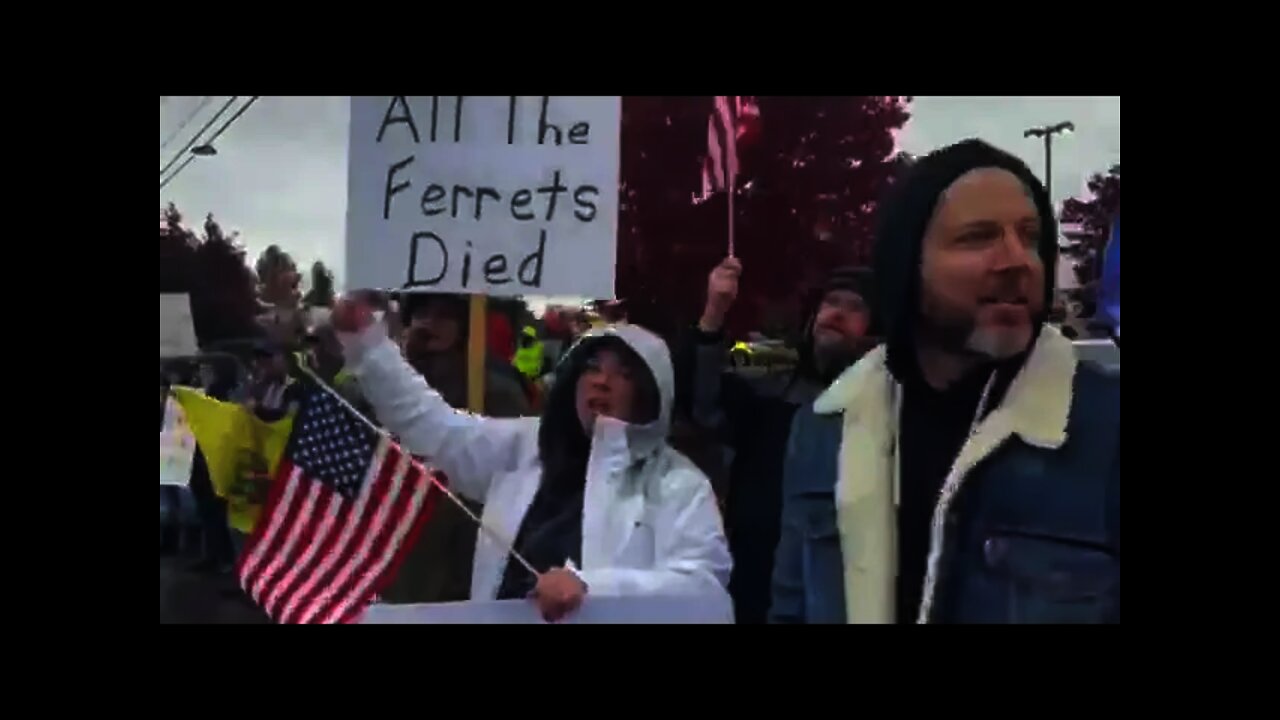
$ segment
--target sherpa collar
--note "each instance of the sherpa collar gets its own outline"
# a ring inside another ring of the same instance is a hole
[[[996,416],[1027,443],[1038,447],[1057,448],[1064,444],[1072,393],[1072,385],[1077,359],[1073,346],[1056,328],[1046,325],[1042,329],[1030,355],[1010,386],[1001,404],[982,425],[994,421]],[[877,417],[888,423],[892,409],[885,404],[891,395],[884,391],[894,380],[887,370],[885,345],[881,345],[844,372],[815,402],[815,411],[820,414],[851,413],[866,418]]]
[[[850,623],[892,623],[895,619],[896,535],[897,517],[893,442],[896,436],[893,379],[887,368],[885,349],[882,345],[843,373],[814,403],[817,414],[844,413],[836,495],[837,517],[843,555],[846,613]],[[1056,330],[1047,326],[1042,329],[1030,355],[1008,389],[1000,405],[986,416],[961,450],[953,471],[957,486],[974,466],[1014,434],[1033,447],[1058,448],[1065,443],[1077,359],[1071,343]],[[932,571],[927,580],[921,614],[926,617],[934,588]],[[930,549],[931,566],[937,556],[937,548]]]

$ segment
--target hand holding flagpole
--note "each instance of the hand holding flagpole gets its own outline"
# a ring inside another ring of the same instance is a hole
[[[733,178],[731,178],[728,194],[728,257],[732,258],[735,257],[734,231],[735,227],[735,193],[733,185]]]

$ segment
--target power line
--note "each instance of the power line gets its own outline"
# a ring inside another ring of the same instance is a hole
[[[223,125],[213,136],[204,141],[203,145],[212,145],[215,140],[228,129],[228,127],[238,119],[260,96],[252,96],[246,104],[245,104],[230,118]]]
[[[239,96],[232,96],[219,110],[188,142],[169,162],[160,172],[160,176],[164,176],[178,161],[215,122],[226,112]]]
[[[197,157],[193,155],[188,155],[186,159],[181,163],[173,173],[163,180],[161,182],[159,186],[161,190],[173,180],[186,167]]]
[[[253,96],[209,138],[202,145],[210,145],[234,123],[260,96]],[[171,174],[160,182],[160,189],[162,189],[176,178],[181,171],[195,159],[195,155],[189,155],[182,164]],[[227,108],[224,106],[223,111]]]
[[[177,127],[160,145],[160,151],[162,151],[181,133],[194,117],[198,114],[208,105],[213,96],[205,96],[194,110],[186,116]]]

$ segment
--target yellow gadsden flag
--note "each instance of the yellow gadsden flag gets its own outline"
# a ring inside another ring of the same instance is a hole
[[[174,386],[173,397],[183,408],[191,431],[206,461],[212,486],[217,495],[227,500],[229,524],[238,531],[252,533],[267,498],[268,479],[272,478],[283,455],[293,424],[293,414],[273,423],[264,423],[243,406],[214,399],[198,390]]]

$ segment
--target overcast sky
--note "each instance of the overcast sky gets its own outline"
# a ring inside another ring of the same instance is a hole
[[[336,271],[341,287],[346,196],[346,154],[349,99],[345,97],[262,97],[217,140],[218,156],[194,161],[160,193],[161,205],[173,200],[186,215],[185,223],[198,227],[210,211],[226,230],[238,230],[252,260],[269,244],[278,244],[292,254],[304,271],[314,259],[321,259]],[[1038,175],[1043,173],[1043,141],[1022,138],[1024,128],[1067,120],[1075,122],[1077,133],[1054,139],[1053,188],[1055,200],[1082,194],[1088,174],[1104,170],[1120,160],[1120,97],[917,97],[911,107],[912,117],[899,139],[903,149],[916,155],[967,137],[979,137],[1022,157]],[[164,141],[200,103],[202,98],[172,96],[160,102],[160,142]],[[215,97],[161,154],[162,167],[227,98]]]

